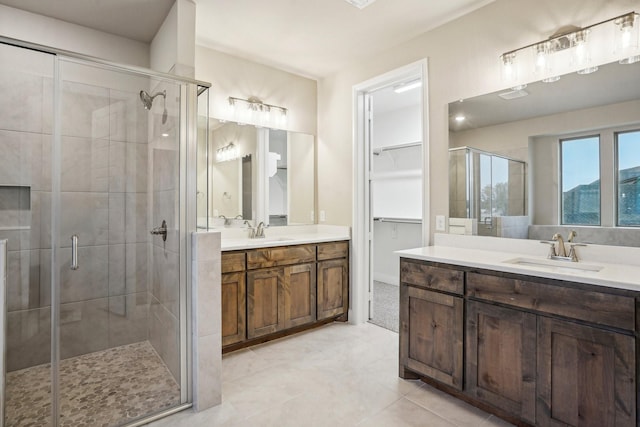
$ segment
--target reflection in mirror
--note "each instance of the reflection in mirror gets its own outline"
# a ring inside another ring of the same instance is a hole
[[[450,218],[453,219],[450,229],[452,233],[521,238],[527,236],[528,220],[526,213],[525,163],[467,147],[451,148],[449,156],[450,168]]]
[[[268,211],[269,219],[268,224],[271,226],[280,226],[287,225],[288,202],[287,193],[288,186],[287,159],[287,131],[270,129],[268,143],[268,169],[269,207]]]
[[[470,147],[527,163],[526,196],[527,200],[525,215],[529,216],[528,239],[548,239],[557,231],[566,235],[570,229],[578,229],[579,241],[592,243],[640,246],[640,227],[628,228],[629,224],[616,218],[620,215],[617,179],[612,172],[616,171],[617,135],[640,130],[640,63],[623,65],[615,63],[601,66],[597,72],[588,75],[568,74],[555,83],[534,82],[523,88],[515,88],[449,103],[449,148]],[[570,188],[563,188],[562,159],[560,152],[560,140],[585,138],[599,136],[600,169],[604,172],[597,183],[585,179]],[[582,226],[562,214],[562,201],[582,190],[577,185],[590,186],[601,185],[600,203],[600,224],[596,226]],[[452,212],[461,202],[450,189],[450,208]],[[638,179],[640,171],[632,177],[629,171],[620,171],[625,180]],[[464,228],[450,227],[450,232],[474,230],[471,226]],[[455,164],[452,159],[450,177],[454,174]],[[640,204],[637,211],[628,215],[640,215]],[[640,164],[640,157],[629,164]],[[451,187],[457,184],[450,178]],[[479,224],[475,234],[479,234]]]
[[[257,145],[257,129],[252,126],[241,126],[234,123],[215,121],[215,125],[211,126],[211,148],[210,166],[211,170],[210,195],[210,210],[213,218],[211,226],[220,226],[229,225],[242,226],[244,218],[250,220],[255,217],[252,205],[252,198],[245,195],[246,190],[251,196],[254,185],[254,175],[251,168],[252,159],[256,157]],[[232,151],[229,156],[225,156],[225,150]]]
[[[314,136],[306,134],[262,128],[209,118],[210,133],[207,170],[198,169],[198,192],[207,194],[209,216],[203,218],[200,209],[198,224],[201,228],[212,227],[247,227],[246,221],[255,226],[261,221],[271,226],[302,224],[313,224],[315,216],[315,155]],[[207,152],[199,146],[198,153]]]

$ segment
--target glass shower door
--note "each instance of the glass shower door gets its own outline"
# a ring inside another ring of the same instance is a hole
[[[180,404],[182,383],[180,259],[179,170],[180,147],[179,129],[181,84],[156,80],[149,77],[72,60],[60,59],[58,86],[59,114],[56,150],[54,150],[54,187],[51,209],[54,218],[52,234],[57,237],[55,248],[54,322],[59,341],[54,354],[58,357],[59,369],[57,385],[59,425],[121,425]]]
[[[50,284],[46,272],[50,267],[51,246],[48,231],[46,207],[51,198],[51,162],[50,158],[53,109],[51,93],[54,71],[54,56],[0,43],[0,151],[0,239],[7,239],[7,273],[5,294],[6,302],[3,313],[6,326],[4,340],[5,362],[2,374],[4,426],[47,425],[52,424],[51,367],[51,301]]]

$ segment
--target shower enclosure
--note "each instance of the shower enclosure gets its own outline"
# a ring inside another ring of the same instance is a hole
[[[517,234],[526,232],[528,224],[526,201],[526,162],[468,147],[460,147],[449,149],[449,202],[450,218],[475,218],[477,222],[477,234],[482,235],[505,237],[513,237]]]
[[[6,302],[1,316],[5,325],[2,382],[2,419],[5,426],[64,426],[133,424],[152,415],[187,405],[191,397],[188,371],[189,343],[186,228],[187,141],[196,137],[195,118],[199,96],[208,97],[207,89],[194,82],[59,53],[30,49],[9,40],[0,40],[0,237],[7,240]]]

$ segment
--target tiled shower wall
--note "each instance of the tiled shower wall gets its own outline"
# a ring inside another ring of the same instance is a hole
[[[132,77],[122,85],[124,91],[75,82],[63,82],[62,109],[61,244],[61,290],[60,354],[64,358],[148,339],[148,188],[147,175],[148,143],[147,112],[142,108],[136,88],[146,88],[149,80]],[[0,180],[0,238],[9,238],[7,367],[9,371],[48,362],[50,357],[51,255],[51,157],[53,112],[51,56],[17,51],[15,67],[0,66]],[[74,233],[79,235],[79,271],[69,270],[71,254],[69,237]],[[2,190],[20,185],[19,197],[30,199],[17,202],[11,199],[12,191]],[[72,64],[74,76],[89,71]]]

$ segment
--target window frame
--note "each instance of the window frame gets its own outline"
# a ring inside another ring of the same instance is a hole
[[[585,134],[577,136],[573,136],[564,138],[559,138],[558,151],[559,149],[558,160],[559,158],[558,165],[559,170],[558,179],[558,193],[559,199],[558,204],[559,210],[558,221],[560,225],[567,225],[593,227],[602,227],[602,137],[601,133],[596,133],[594,134]],[[564,158],[562,146],[563,142],[568,142],[577,140],[590,139],[592,138],[597,138],[598,142],[598,170],[599,192],[598,215],[598,222],[591,224],[584,224],[568,223],[564,221],[564,202],[563,179],[563,162]]]
[[[614,161],[614,193],[615,197],[614,202],[615,206],[614,225],[615,228],[640,228],[640,222],[636,224],[620,224],[620,210],[619,195],[620,185],[619,180],[620,176],[619,161],[619,135],[630,133],[640,133],[640,128],[632,128],[634,129],[629,129],[613,131]]]

